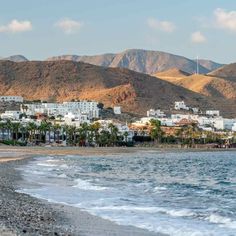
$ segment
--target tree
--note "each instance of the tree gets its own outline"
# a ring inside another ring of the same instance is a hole
[[[104,104],[102,103],[98,103],[97,107],[102,110],[104,108]]]
[[[118,131],[119,133],[118,129],[114,124],[110,123],[108,126],[108,127],[110,131],[110,142],[113,146],[117,143],[118,139]]]
[[[99,146],[108,146],[110,143],[110,132],[105,130],[102,130],[100,133],[99,139],[98,142]]]
[[[12,124],[11,120],[7,120],[6,124],[7,134],[8,132],[7,138],[9,141],[10,137],[11,136],[12,136],[12,131],[11,133],[12,129]],[[12,137],[10,138],[12,139]]]
[[[150,134],[151,138],[154,139],[155,142],[159,143],[161,138],[162,137],[164,133],[161,129],[161,122],[159,120],[151,119],[150,122],[151,127]]]
[[[15,135],[15,140],[13,135],[12,135],[12,139],[17,141],[18,139],[19,132],[20,126],[21,126],[19,122],[16,122],[12,123],[12,134],[16,134]]]
[[[128,140],[128,136],[129,134],[126,130],[123,135],[124,135],[125,141],[127,144]]]
[[[61,126],[58,124],[54,124],[52,127],[54,134],[54,142],[57,141],[55,142],[59,143],[60,137]]]
[[[1,140],[4,140],[5,138],[6,122],[5,124],[5,122],[3,123],[4,122],[0,122],[0,126],[1,136]]]
[[[51,128],[52,123],[51,125],[51,123],[44,120],[43,120],[38,128],[38,129],[40,133],[40,141],[44,141],[42,142],[46,143],[46,137],[48,130],[49,132]],[[44,136],[44,140],[42,140],[42,136]],[[49,133],[49,137],[50,136],[50,132]],[[50,139],[50,137],[48,138]]]
[[[37,125],[33,122],[29,122],[27,125],[27,129],[29,132],[29,138],[30,142],[34,142],[35,140],[35,134],[37,127]]]
[[[99,138],[100,134],[99,131],[101,128],[101,124],[98,122],[96,122],[90,125],[90,131],[94,133],[94,140],[97,145],[99,142]]]

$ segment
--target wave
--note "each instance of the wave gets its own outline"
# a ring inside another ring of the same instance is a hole
[[[211,223],[218,224],[220,224],[221,227],[225,227],[233,229],[236,229],[236,221],[233,221],[232,219],[216,214],[211,214],[210,216],[205,219],[207,220]]]
[[[187,217],[194,216],[195,214],[195,213],[187,209],[175,210],[170,210],[165,208],[159,207],[144,207],[132,206],[126,205],[128,206],[112,206],[94,207],[89,210],[101,211],[100,210],[119,211],[128,211],[135,212],[154,213],[160,213],[169,215],[175,217]]]
[[[41,163],[37,163],[38,166],[53,167],[55,167],[59,165],[53,164]]]
[[[98,185],[93,185],[88,181],[86,181],[81,179],[77,179],[73,181],[76,182],[76,185],[72,186],[75,188],[78,188],[82,190],[86,190],[99,191],[103,191],[108,189],[107,187],[97,186]]]

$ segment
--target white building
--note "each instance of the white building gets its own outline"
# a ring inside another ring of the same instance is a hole
[[[68,113],[68,114],[64,116],[64,123],[67,125],[78,127],[82,126],[80,125],[84,123],[90,124],[90,120],[89,120],[87,115],[79,114]]]
[[[121,114],[121,107],[119,106],[115,106],[113,109],[114,114],[119,115]]]
[[[34,115],[38,113],[43,113],[48,115],[49,116],[60,116],[58,115],[64,116],[70,113],[76,114],[80,113],[81,114],[87,115],[89,119],[96,118],[100,117],[99,116],[99,108],[97,107],[98,103],[97,102],[89,101],[81,101],[77,102],[73,102],[55,103],[39,103],[25,104],[21,107],[21,111],[26,113],[26,115]]]
[[[5,112],[1,114],[1,119],[8,119],[15,120],[19,120],[19,119],[21,112],[19,111],[5,111]]]
[[[160,120],[162,126],[169,126],[170,127],[175,126],[175,121],[174,123],[173,119],[169,118],[162,118],[158,119]]]
[[[220,111],[218,110],[206,110],[206,115],[211,116],[219,116],[220,115]]]
[[[189,109],[188,105],[187,107],[184,101],[176,101],[175,104],[175,108],[174,106],[175,110],[189,110]]]
[[[111,124],[115,125],[117,127],[119,135],[123,135],[126,140],[123,141],[127,141],[129,142],[133,140],[134,132],[131,130],[129,128],[127,124],[123,124],[115,122],[112,121],[114,120],[97,120],[99,121],[95,121],[99,123],[101,127],[100,130],[101,131],[103,130],[110,131],[109,126]]]
[[[153,109],[151,109],[147,111],[147,117],[151,117],[160,118],[158,117],[162,118],[160,117],[165,117],[165,116],[164,112],[159,109],[155,110]]]
[[[232,127],[232,131],[236,132],[236,122],[235,122]]]
[[[194,107],[192,108],[191,108],[194,114],[197,114],[199,112],[199,108],[195,107]]]
[[[22,103],[23,101],[23,97],[19,96],[0,96],[0,102],[17,102]]]
[[[220,130],[232,130],[236,121],[235,119],[228,119],[221,117],[217,117],[213,119],[213,125],[215,129]]]

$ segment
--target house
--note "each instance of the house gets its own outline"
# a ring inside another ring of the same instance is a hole
[[[235,122],[232,127],[232,131],[235,132],[236,132],[236,122]]]
[[[1,119],[8,119],[15,120],[19,120],[19,119],[21,112],[19,111],[5,111],[5,112],[1,114]]]
[[[80,127],[81,125],[81,124],[85,123],[90,124],[90,120],[89,120],[87,115],[84,115],[80,113],[75,114],[71,113],[68,113],[68,114],[64,116],[64,123],[67,125],[75,126],[76,127]]]
[[[21,111],[25,113],[27,114],[25,115],[34,115],[37,113],[43,113],[48,115],[49,116],[64,116],[70,113],[76,114],[80,113],[88,116],[89,119],[98,118],[99,116],[99,108],[97,107],[98,103],[93,101],[80,101],[78,102],[73,102],[53,103],[39,103],[25,104],[21,106]]]
[[[113,109],[114,114],[119,115],[121,114],[121,107],[119,106],[115,106]]]
[[[209,116],[220,116],[220,111],[218,110],[206,110],[206,115]]]
[[[0,102],[13,102],[22,103],[23,101],[23,97],[19,96],[0,96]]]
[[[184,101],[176,101],[175,104],[174,108],[176,109],[174,110],[189,110],[189,109],[188,105],[187,107]]]
[[[155,110],[153,109],[151,109],[147,111],[147,117],[161,118],[166,116],[164,112],[159,109]]]

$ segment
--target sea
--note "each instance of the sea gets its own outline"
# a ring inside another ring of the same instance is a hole
[[[156,232],[177,236],[231,236],[236,235],[236,151],[204,152],[175,152],[153,151],[149,150],[126,154],[112,154],[104,156],[81,156],[77,155],[55,156],[42,156],[34,158],[25,166],[20,169],[24,180],[18,191],[52,202],[73,206],[97,216],[107,219],[122,225],[130,225]]]

